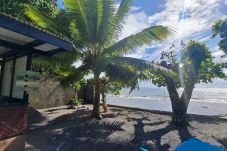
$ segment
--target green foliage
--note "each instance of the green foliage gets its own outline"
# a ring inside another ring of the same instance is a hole
[[[113,81],[111,81],[107,78],[102,78],[100,79],[101,83],[100,81],[101,87],[101,92],[107,94],[120,95],[120,92],[123,87],[127,87],[128,86],[124,83]]]
[[[39,57],[33,58],[32,63],[32,68],[35,72],[36,71],[48,74],[55,74],[65,76],[67,76],[74,68],[72,65],[74,62],[75,61],[79,59],[79,55],[77,53],[73,52],[65,52],[56,55],[50,58],[48,57]]]
[[[82,104],[82,102],[77,98],[75,97],[71,99],[67,102],[69,103],[66,103],[66,105],[72,107],[70,108],[75,108],[75,106],[78,106]]]
[[[219,43],[219,47],[227,54],[227,19],[222,19],[224,20],[219,20],[214,23],[212,27],[214,35],[214,37],[219,34],[222,39]]]
[[[167,61],[170,68],[176,72],[178,76],[174,79],[175,83],[177,87],[181,87],[187,85],[189,85],[194,82],[192,81],[194,78],[196,83],[209,83],[213,81],[213,79],[218,78],[224,79],[226,77],[222,70],[223,66],[223,64],[213,62],[213,58],[210,51],[209,50],[206,45],[193,41],[190,41],[187,45],[187,46],[182,48],[181,58],[177,60],[177,59],[176,55],[173,55],[175,51],[172,51],[168,53],[163,53],[161,60],[163,61]],[[164,76],[162,76],[155,74],[151,74],[150,76],[154,84],[160,87],[162,86],[166,86],[165,80]],[[196,72],[198,69],[198,73]]]
[[[122,32],[132,0],[123,0],[117,10],[114,9],[114,0],[64,0],[64,10],[61,10],[61,15],[56,15],[56,17],[52,18],[48,21],[46,15],[34,9],[26,8],[26,15],[38,25],[44,28],[54,30],[63,33],[72,39],[72,40],[78,49],[80,57],[83,63],[79,68],[71,70],[62,82],[63,83],[68,85],[75,82],[85,74],[93,72],[98,78],[101,72],[107,72],[107,76],[111,81],[116,80],[120,82],[124,82],[132,85],[132,89],[138,85],[139,79],[144,80],[148,78],[147,73],[152,72],[158,73],[159,72],[169,75],[173,75],[174,73],[162,67],[151,62],[147,62],[143,60],[123,57],[123,55],[128,54],[133,49],[146,45],[165,40],[172,32],[169,28],[162,26],[152,26],[136,34],[127,37],[121,40],[119,38]],[[58,28],[62,21],[65,21],[64,31],[60,28]],[[116,75],[120,71],[124,71],[119,74],[120,76]],[[59,61],[59,63],[65,63],[60,61]]]
[[[57,5],[55,0],[21,0],[0,0],[0,12],[3,12],[9,14],[13,16],[15,16],[23,18],[24,10],[23,12],[24,5],[30,5],[36,8],[41,11],[48,16],[54,17],[54,10],[56,9]]]
[[[82,85],[86,85],[87,83],[88,82],[84,79],[81,79],[81,80],[72,84],[71,83],[71,87],[76,91],[79,91]]]

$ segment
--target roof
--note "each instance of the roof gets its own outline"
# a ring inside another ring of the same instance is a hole
[[[9,54],[9,52],[13,53],[21,51],[22,52],[28,52],[36,54],[50,56],[58,52],[69,51],[73,51],[75,50],[74,46],[67,38],[62,35],[58,33],[52,33],[46,30],[42,29],[31,23],[26,21],[23,21],[17,18],[1,13],[0,14],[0,57],[4,57],[4,55]]]

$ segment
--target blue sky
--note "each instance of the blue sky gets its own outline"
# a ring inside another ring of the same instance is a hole
[[[189,40],[194,40],[199,41],[205,44],[209,47],[212,52],[213,56],[216,58],[215,61],[220,61],[227,62],[227,58],[225,59],[221,58],[223,52],[218,48],[217,44],[220,40],[219,37],[215,38],[211,38],[212,35],[211,26],[215,20],[226,17],[227,11],[227,0],[134,0],[131,10],[129,13],[121,38],[125,37],[140,31],[145,28],[154,25],[164,25],[172,28],[175,30],[175,34],[168,40],[160,44],[157,43],[149,46],[145,46],[141,48],[132,51],[128,56],[144,59],[150,61],[154,60],[157,61],[162,51],[168,51],[168,49],[172,43],[179,44],[182,39],[186,42]],[[116,7],[120,6],[119,5],[121,0],[116,0]],[[61,0],[57,0],[60,7],[62,7]],[[215,80],[219,83],[224,81]],[[224,71],[227,73],[227,70]]]

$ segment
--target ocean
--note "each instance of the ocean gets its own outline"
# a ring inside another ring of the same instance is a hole
[[[120,97],[125,97],[136,98],[140,97],[148,99],[153,99],[155,98],[159,100],[169,100],[169,95],[167,89],[168,88],[162,87],[163,88],[153,87],[142,87],[138,90],[132,91],[129,95],[130,89],[126,88],[123,88],[121,91]],[[227,88],[194,88],[192,98],[194,100],[196,100],[208,102],[227,102]],[[180,95],[183,91],[183,88],[181,88],[178,91]]]
[[[121,106],[151,110],[166,111],[171,112],[172,110],[171,106],[171,102],[169,98],[168,93],[166,88],[158,88],[152,87],[148,88],[146,87],[142,87],[138,90],[136,90],[129,94],[129,89],[124,88],[119,96],[108,96],[107,100],[107,104],[112,105]],[[192,114],[205,115],[227,115],[227,88],[202,88],[198,87],[194,89],[192,97],[189,104],[188,113]],[[178,90],[180,95],[181,94],[183,90],[182,88]]]

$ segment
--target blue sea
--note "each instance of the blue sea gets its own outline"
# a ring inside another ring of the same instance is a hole
[[[120,97],[125,97],[136,98],[140,97],[140,98],[164,100],[169,100],[169,95],[167,89],[164,87],[160,88],[156,87],[142,87],[137,90],[133,91],[129,94],[130,90],[131,89],[125,88],[124,87],[121,91]],[[207,88],[201,87],[196,87],[198,88],[194,88],[194,89],[192,97],[193,100],[209,102],[227,102],[227,88],[223,88],[205,87]],[[179,94],[181,94],[183,90],[183,88],[181,88],[178,90]]]
[[[129,95],[130,89],[126,88],[122,89],[120,95],[118,96],[109,96],[107,99],[107,103],[111,105],[123,106],[128,107],[145,109],[149,110],[168,111],[172,111],[170,98],[166,87],[159,88],[157,87],[140,87],[138,90],[132,91]],[[188,113],[192,114],[205,115],[227,115],[227,87],[226,83],[221,85],[219,84],[218,86],[213,84],[211,85],[197,85],[194,89],[192,97],[189,105],[188,112]],[[183,91],[183,87],[178,90],[179,95],[181,95]]]

